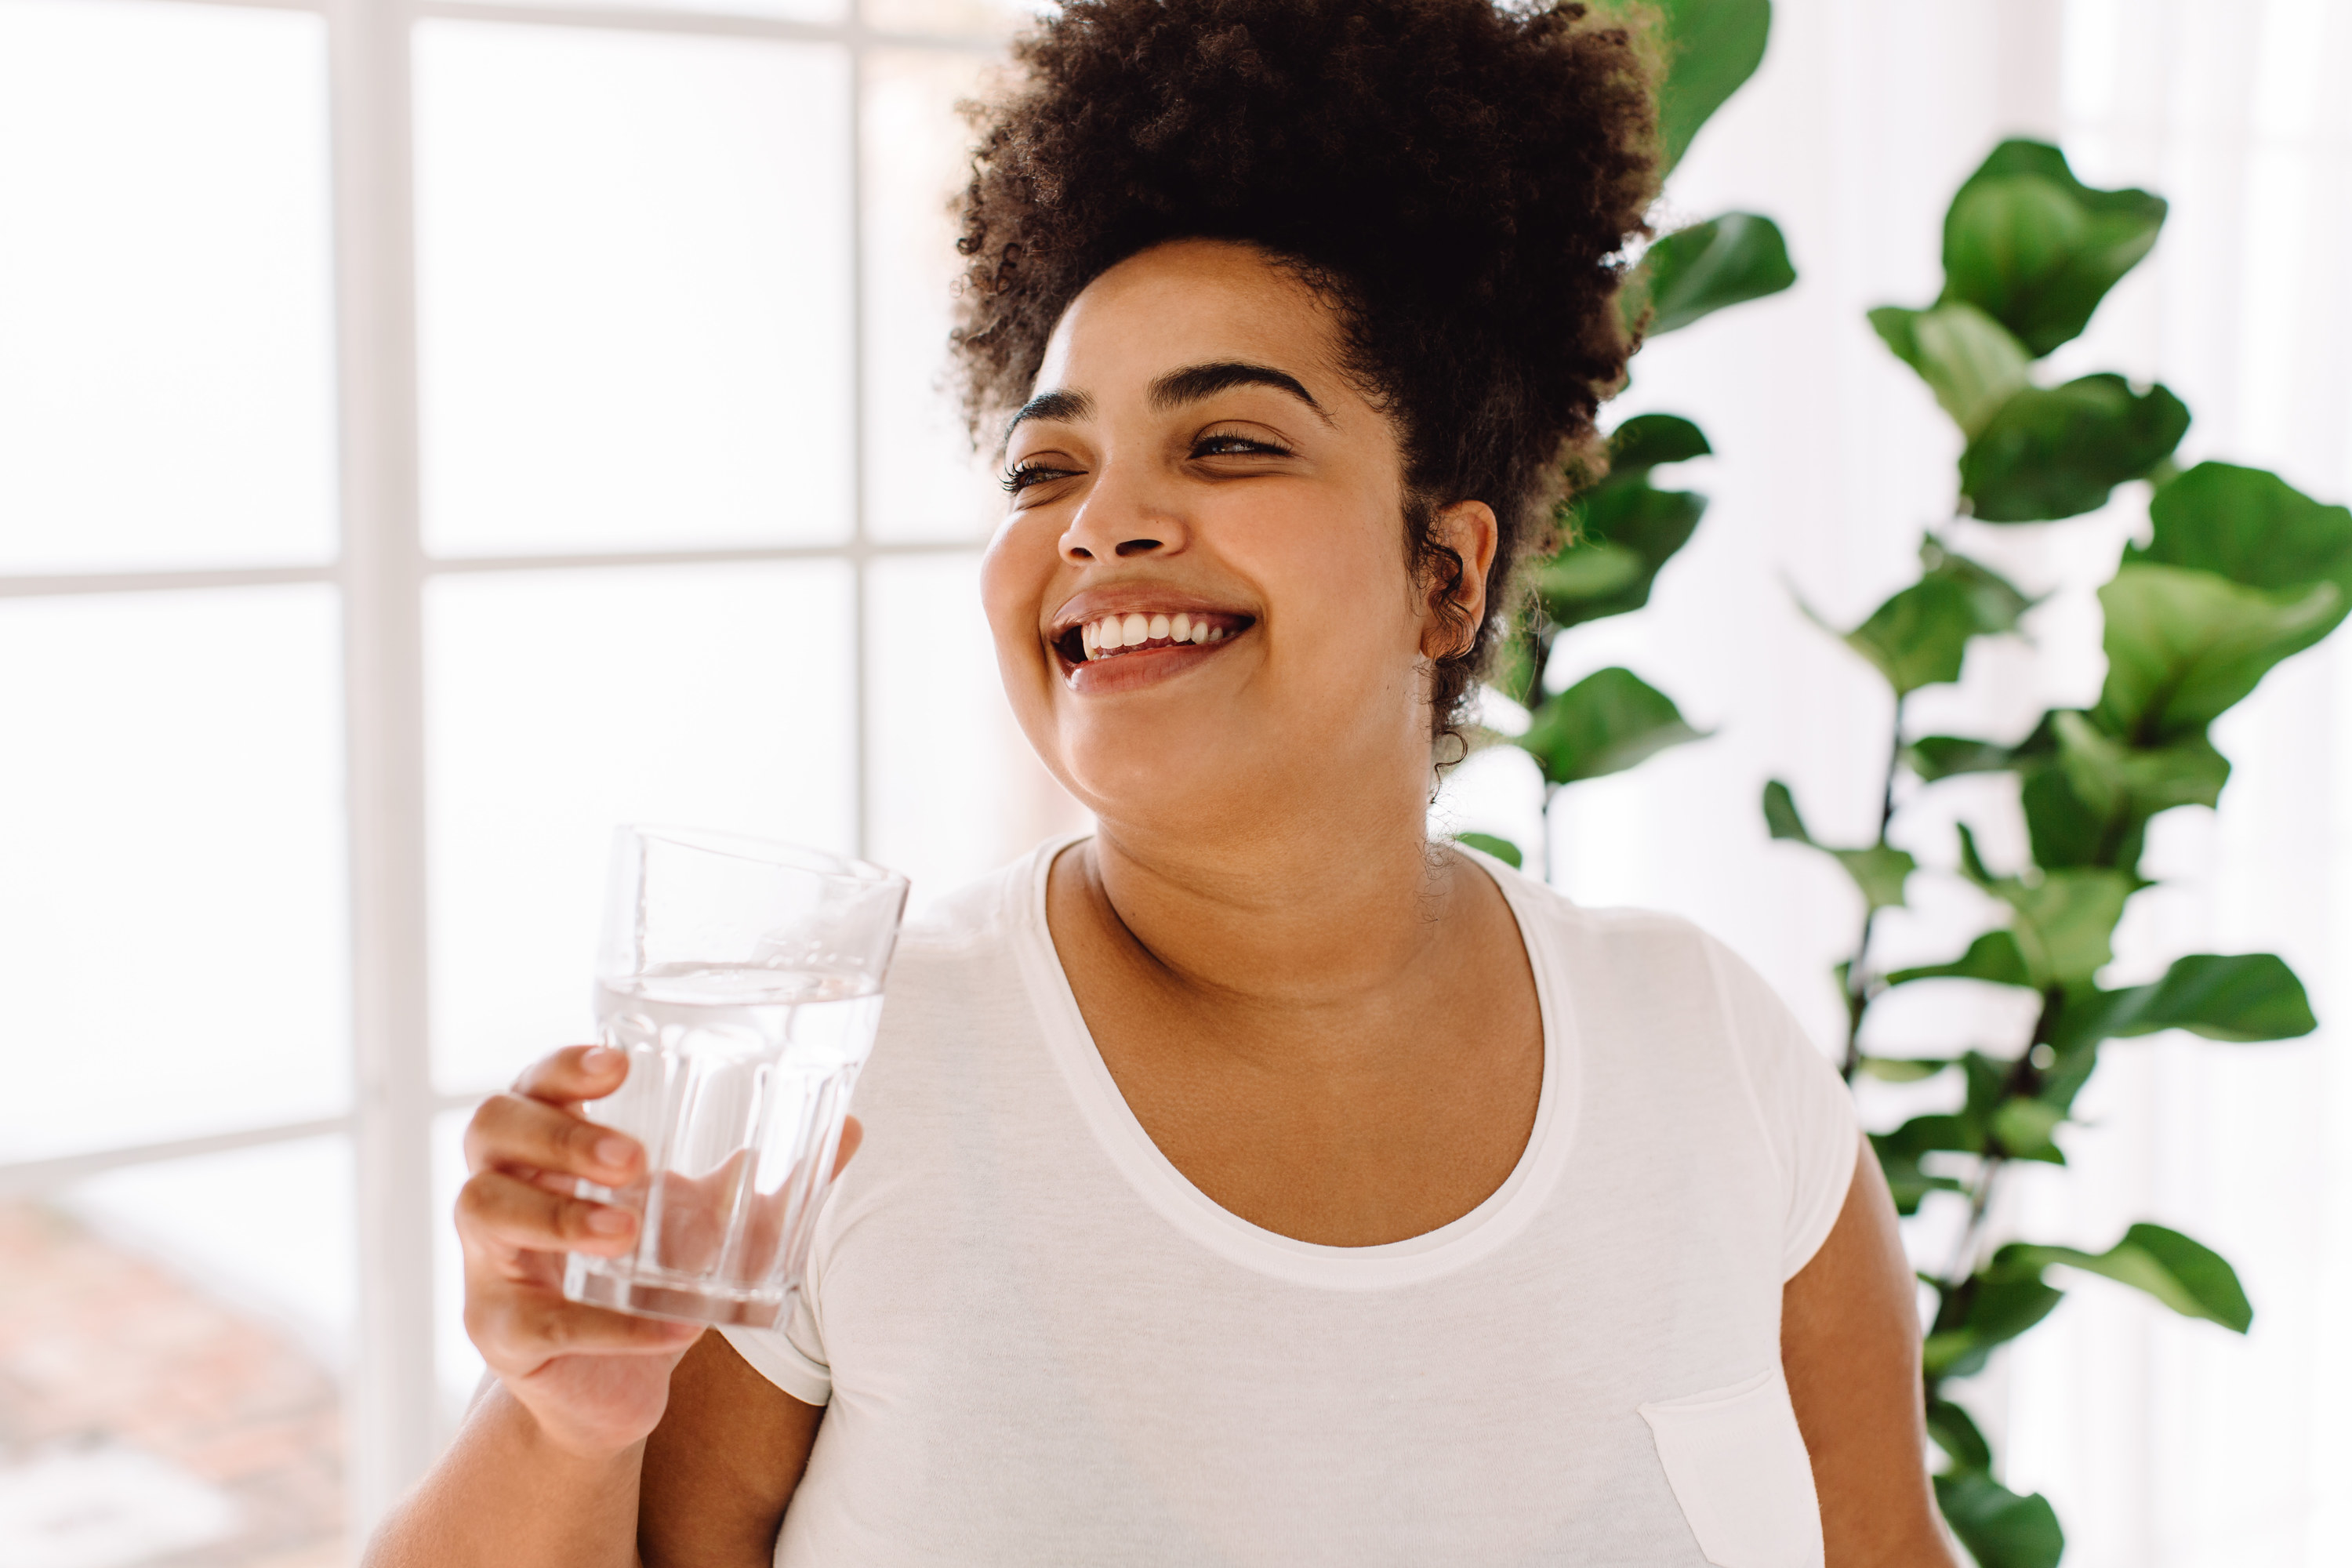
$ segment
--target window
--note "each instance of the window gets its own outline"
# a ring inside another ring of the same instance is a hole
[[[0,1198],[46,1194],[98,1233],[197,1267],[345,1373],[348,1513],[361,1530],[431,1460],[479,1369],[456,1320],[456,1255],[446,1220],[467,1110],[539,1052],[587,1032],[586,974],[605,834],[625,819],[703,822],[872,854],[937,890],[1005,858],[1067,812],[1003,714],[974,594],[978,546],[998,501],[940,387],[965,128],[956,113],[1024,12],[1010,0],[648,0],[644,4],[0,0],[0,978],[12,1003],[11,1091],[0,1103]],[[147,1470],[162,1441],[98,1454],[64,1484],[57,1452],[0,1454],[26,1487],[138,1487],[161,1499],[145,1551],[188,1550],[236,1535],[236,1486],[176,1494]]]

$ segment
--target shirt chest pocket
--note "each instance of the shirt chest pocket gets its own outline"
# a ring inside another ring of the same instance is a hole
[[[1638,1407],[1651,1428],[1667,1479],[1706,1562],[1717,1568],[1822,1568],[1824,1553],[1818,1503],[1807,1452],[1798,1428],[1783,1375],[1778,1366],[1733,1385]]]

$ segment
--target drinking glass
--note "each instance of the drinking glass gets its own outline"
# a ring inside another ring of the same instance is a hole
[[[616,829],[593,997],[602,1042],[627,1058],[628,1075],[617,1092],[583,1107],[588,1117],[635,1137],[646,1150],[646,1175],[625,1189],[581,1182],[579,1195],[634,1210],[641,1220],[635,1249],[617,1258],[570,1254],[563,1286],[567,1299],[646,1315],[720,1324],[775,1326],[805,1264],[815,1214],[827,1190],[852,1088],[871,1047],[882,1003],[881,988],[908,889],[905,877],[879,867],[808,848],[701,830],[629,826]]]

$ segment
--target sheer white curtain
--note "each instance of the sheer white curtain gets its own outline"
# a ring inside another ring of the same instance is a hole
[[[2153,188],[2173,204],[2162,242],[2053,368],[2066,376],[2106,368],[2168,382],[2197,416],[2181,454],[2269,466],[2321,500],[2352,498],[2352,6],[2344,0],[1782,0],[1761,74],[1704,132],[1668,193],[1685,216],[1746,207],[1780,221],[1802,278],[1796,289],[1664,341],[1642,358],[1621,412],[1664,408],[1696,417],[1720,454],[1676,479],[1715,498],[1696,541],[1662,576],[1652,612],[1576,633],[1554,679],[1622,661],[1643,671],[1719,736],[1566,795],[1554,818],[1561,882],[1584,901],[1676,908],[1705,922],[1761,966],[1828,1045],[1843,1026],[1827,967],[1850,948],[1859,908],[1834,867],[1765,838],[1757,800],[1767,777],[1787,778],[1822,836],[1858,843],[1873,827],[1890,705],[1876,677],[1800,617],[1792,595],[1850,625],[1911,574],[1919,531],[1948,517],[1958,438],[1922,386],[1874,338],[1862,316],[1874,303],[1926,304],[1939,287],[1940,218],[1951,191],[2002,133],[2057,136],[2086,181]],[[2044,1239],[2105,1247],[2139,1217],[2177,1226],[2234,1261],[2259,1314],[2249,1339],[2179,1319],[2125,1289],[2089,1279],[1976,1390],[2015,1488],[2047,1491],[2069,1531],[2069,1568],[2352,1563],[2352,1351],[2331,1328],[2352,1311],[2352,1068],[2340,1048],[2352,1019],[2352,633],[2282,668],[2216,734],[2238,769],[2218,813],[2178,811],[2158,824],[2148,865],[2170,884],[2133,902],[2112,979],[2140,980],[2182,952],[2277,951],[2305,978],[2324,1028],[2304,1042],[2233,1047],[2168,1037],[2114,1046],[2068,1144],[2072,1169],[2030,1172],[2005,1220]],[[2042,528],[1955,527],[1965,545],[2053,596],[2032,621],[2040,649],[1980,646],[1961,685],[1914,700],[1919,730],[2015,736],[2045,705],[2087,701],[2103,676],[2095,587],[2146,509],[2133,486],[2100,518]],[[1953,864],[1952,816],[2015,831],[2013,796],[1954,783],[1909,813],[1907,838],[1925,864]],[[1531,784],[1508,755],[1474,763],[1456,795],[1462,825],[1531,830]],[[1922,879],[1891,940],[1940,958],[1972,915],[1966,894]],[[1887,1023],[1958,1045],[1997,1020],[1945,1008]]]

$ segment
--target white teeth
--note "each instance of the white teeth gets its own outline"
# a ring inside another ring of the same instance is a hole
[[[1213,625],[1206,617],[1195,617],[1188,612],[1173,614],[1137,612],[1105,616],[1098,620],[1081,624],[1080,632],[1085,657],[1088,659],[1101,658],[1118,650],[1144,647],[1148,644],[1203,645],[1224,640],[1230,634],[1227,628]]]

